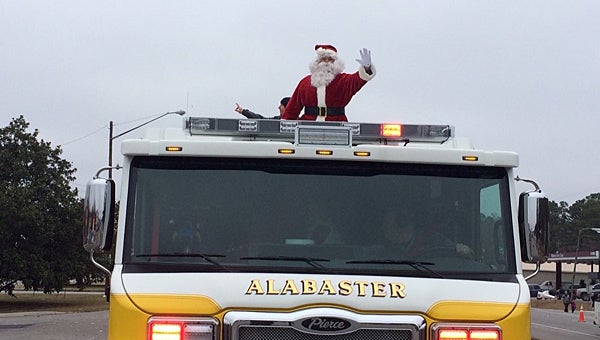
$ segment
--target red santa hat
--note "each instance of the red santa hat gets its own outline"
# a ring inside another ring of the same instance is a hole
[[[315,45],[315,50],[318,56],[328,55],[331,56],[337,56],[337,50],[334,46],[330,45],[318,44],[319,45]]]

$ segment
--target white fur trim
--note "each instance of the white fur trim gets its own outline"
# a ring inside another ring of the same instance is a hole
[[[320,107],[326,107],[326,86],[321,86],[317,87],[317,106]]]
[[[335,51],[329,49],[319,48],[316,51],[316,52],[319,57],[328,56],[336,58],[337,54]]]
[[[371,67],[372,74],[369,75],[366,71],[363,66],[360,66],[358,71],[359,73],[359,77],[364,80],[367,81],[369,81],[375,77],[376,73],[376,71],[374,65],[371,65],[370,69]]]

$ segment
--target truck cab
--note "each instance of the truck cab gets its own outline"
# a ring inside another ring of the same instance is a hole
[[[190,117],[182,129],[149,129],[143,138],[122,141],[124,160],[114,267],[111,276],[109,339],[308,339],[400,338],[416,340],[479,339],[530,339],[530,297],[520,262],[543,262],[547,249],[548,202],[539,187],[517,195],[515,188],[518,156],[513,152],[476,150],[467,140],[454,137],[454,128],[447,125],[410,125],[375,123],[315,122]],[[97,176],[88,187],[85,206],[84,245],[92,254],[110,248],[111,221],[115,205],[113,181]]]

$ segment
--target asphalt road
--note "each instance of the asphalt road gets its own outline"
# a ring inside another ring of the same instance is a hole
[[[23,340],[39,339],[50,340],[106,340],[107,336],[108,322],[108,310],[104,311],[77,313],[37,312],[0,314],[0,339]]]
[[[579,322],[579,311],[565,313],[561,310],[557,309],[545,309],[531,308],[531,334],[534,339],[545,340],[589,340],[600,339],[600,327],[593,324],[593,312],[589,311],[584,312],[584,322]]]
[[[39,312],[27,313],[0,314],[0,339],[23,340],[39,339],[52,340],[105,340],[107,336],[108,311],[100,311],[96,312],[74,313]],[[584,322],[579,322],[579,312],[571,313],[565,313],[560,310],[532,308],[531,316],[532,320],[531,324],[532,338],[542,340],[589,340],[600,339],[600,327],[592,322],[593,312],[588,311],[584,313]]]

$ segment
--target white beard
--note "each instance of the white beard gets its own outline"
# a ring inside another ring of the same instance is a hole
[[[315,87],[328,86],[332,82],[334,78],[344,70],[344,64],[342,60],[336,59],[333,63],[313,61],[309,66],[311,74],[311,85]]]

